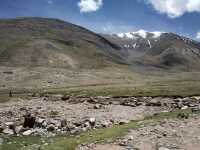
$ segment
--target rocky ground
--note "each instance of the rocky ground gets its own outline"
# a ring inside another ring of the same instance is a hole
[[[200,144],[200,117],[198,116],[185,120],[165,120],[158,124],[152,124],[136,130],[131,130],[128,135],[121,139],[113,143],[108,143],[104,145],[96,144],[92,144],[84,146],[79,147],[79,150],[133,150],[137,149],[142,150],[199,150]]]
[[[174,98],[152,97],[68,97],[61,95],[47,95],[40,97],[34,96],[28,99],[30,100],[18,98],[13,98],[8,102],[0,103],[0,135],[16,135],[20,136],[37,135],[47,137],[51,137],[60,134],[68,135],[81,133],[90,130],[110,127],[116,124],[125,124],[133,120],[141,120],[146,116],[150,116],[162,112],[167,112],[179,109],[186,109],[191,108],[193,112],[199,110],[200,106],[200,97]],[[89,145],[80,146],[80,150],[119,150],[136,148],[148,150],[155,149],[164,150],[173,149],[173,150],[187,148],[188,149],[192,146],[193,150],[197,147],[200,139],[200,123],[199,125],[200,118],[192,118],[185,121],[174,120],[176,121],[169,120],[165,120],[160,124],[147,126],[140,129],[131,131],[127,136],[112,144],[100,145],[93,144]]]

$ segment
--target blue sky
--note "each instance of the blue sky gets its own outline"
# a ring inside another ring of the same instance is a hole
[[[116,33],[134,31],[141,29],[149,31],[156,31],[173,32],[197,39],[197,35],[200,30],[200,0],[0,0],[0,18],[4,18],[27,17],[31,16],[46,17],[57,18],[77,24],[81,25],[96,32],[112,33]],[[200,33],[199,36],[200,39]]]

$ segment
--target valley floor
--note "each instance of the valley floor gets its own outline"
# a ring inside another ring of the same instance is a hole
[[[42,94],[46,93],[71,95],[82,96],[119,96],[123,95],[130,96],[186,96],[199,95],[200,87],[200,72],[171,72],[149,71],[140,71],[132,70],[123,66],[124,67],[119,68],[115,67],[111,68],[95,69],[85,70],[87,69],[73,70],[58,68],[44,68],[40,67],[30,68],[26,68],[0,67],[0,101],[6,101],[9,99],[5,97],[9,94],[11,90],[14,94],[21,95],[25,95],[34,93],[38,93]]]
[[[138,72],[125,68],[109,68],[89,70],[68,70],[59,68],[20,68],[0,67],[0,105],[0,150],[81,150],[121,150],[125,149],[129,150],[133,149],[148,150],[196,150],[200,138],[199,127],[199,116],[193,113],[200,110],[200,78],[200,72],[178,72],[174,73],[150,72]],[[24,125],[28,118],[28,127]],[[8,97],[11,93],[12,97]]]

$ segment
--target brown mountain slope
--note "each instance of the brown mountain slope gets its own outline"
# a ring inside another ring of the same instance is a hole
[[[55,19],[37,18],[21,18],[19,19],[8,19],[0,20],[0,65],[5,66],[26,66],[30,67],[37,66],[56,67],[73,68],[99,68],[116,62],[123,63],[121,57],[119,53],[119,48],[104,38],[88,30],[76,25]]]
[[[45,67],[78,68],[76,69],[85,68],[99,68],[108,67],[115,65],[123,64],[132,68],[139,68],[144,69],[151,68],[168,71],[171,70],[183,70],[185,71],[200,70],[200,44],[197,42],[181,36],[171,33],[154,33],[142,31],[121,35],[100,35],[92,32],[82,27],[56,19],[38,18],[21,18],[17,19],[4,19],[0,20],[0,66],[10,66],[14,67],[21,66],[32,67],[41,66]]]

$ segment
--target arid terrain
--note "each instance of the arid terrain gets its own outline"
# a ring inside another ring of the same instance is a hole
[[[198,150],[200,145],[200,118],[199,114],[200,110],[200,42],[172,33],[158,33],[143,31],[129,33],[108,35],[95,33],[82,27],[56,19],[31,17],[33,18],[0,19],[0,143],[0,150]]]
[[[189,97],[183,98],[179,97],[175,98],[165,97],[111,97],[68,97],[61,95],[47,95],[43,97],[29,97],[29,99],[13,98],[9,101],[0,104],[0,114],[1,120],[0,124],[1,132],[1,149],[9,149],[13,150],[17,147],[19,149],[54,149],[59,150],[66,149],[95,150],[102,150],[106,149],[111,150],[117,149],[121,150],[126,149],[131,149],[152,150],[157,149],[162,150],[162,148],[173,150],[178,149],[182,149],[186,150],[198,148],[198,143],[200,134],[199,131],[199,122],[198,124],[200,105],[200,97]],[[41,140],[32,140],[33,136],[39,136]],[[102,144],[97,144],[96,141],[101,141]],[[71,142],[75,145],[70,145],[70,139],[72,140]],[[79,144],[79,138],[82,138]],[[22,138],[26,136],[26,140]]]

